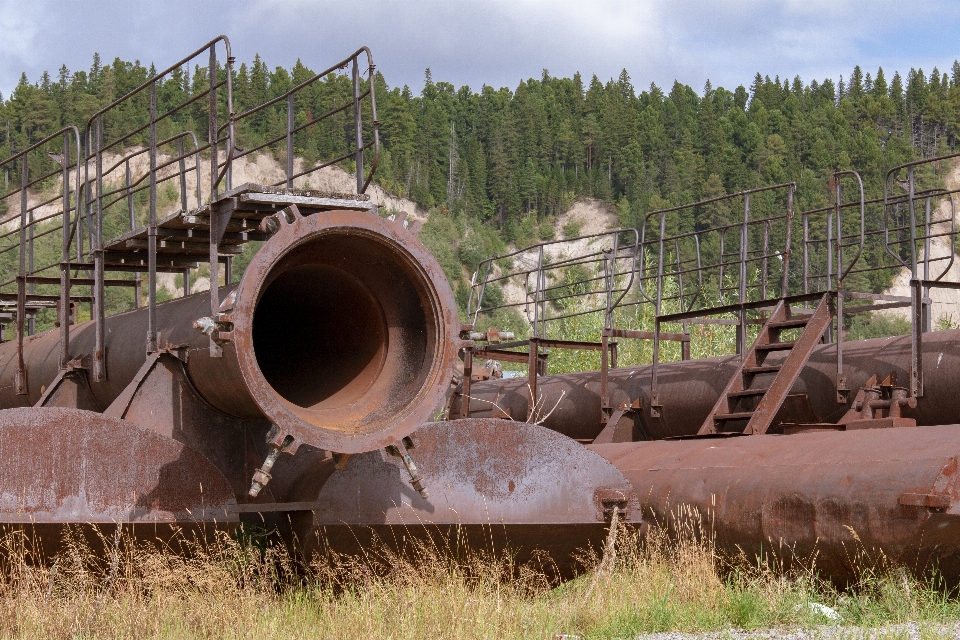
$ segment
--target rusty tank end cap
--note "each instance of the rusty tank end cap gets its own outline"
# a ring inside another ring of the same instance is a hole
[[[410,437],[417,447],[412,451],[423,474],[427,487],[437,487],[426,500],[410,488],[407,474],[399,458],[377,451],[351,456],[340,470],[332,471],[321,466],[300,478],[291,492],[295,499],[316,502],[312,525],[442,525],[588,525],[604,531],[616,506],[620,522],[641,523],[640,505],[629,482],[612,463],[569,438],[539,425],[488,418],[472,418],[425,424]]]
[[[292,453],[301,443],[341,453],[358,453],[388,446],[415,431],[443,403],[452,379],[459,346],[456,302],[441,266],[410,229],[367,212],[331,211],[302,216],[292,207],[276,217],[276,231],[253,258],[236,291],[233,308],[219,317],[231,326],[240,369],[251,394],[266,417],[279,427],[275,444]]]
[[[0,497],[0,522],[39,524],[150,524],[149,531],[154,531],[154,525],[187,526],[200,524],[229,529],[238,522],[235,497],[230,485],[217,468],[202,455],[181,443],[127,421],[80,409],[31,407],[0,411],[0,454],[6,462],[0,468],[0,481],[6,489]]]

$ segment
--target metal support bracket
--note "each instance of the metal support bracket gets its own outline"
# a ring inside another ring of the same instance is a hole
[[[428,493],[423,483],[423,478],[408,451],[414,448],[414,443],[410,437],[404,437],[399,444],[386,446],[387,453],[394,456],[400,457],[410,476],[410,483],[413,487],[424,499],[428,499]]]
[[[215,317],[219,312],[220,305],[219,294],[219,247],[227,227],[238,204],[237,198],[227,198],[210,203],[209,254],[210,284],[209,288],[211,307],[210,317]],[[211,357],[222,358],[222,348],[211,334],[209,346]]]

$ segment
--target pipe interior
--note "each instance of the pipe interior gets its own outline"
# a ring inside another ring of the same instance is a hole
[[[380,372],[387,347],[387,332],[381,307],[363,283],[345,271],[330,265],[301,265],[284,271],[273,280],[263,294],[254,316],[253,331],[254,346],[261,372],[277,393],[290,402],[302,408],[333,407],[350,403],[367,390]]]
[[[400,410],[415,398],[433,362],[429,335],[436,332],[436,319],[424,310],[421,284],[403,257],[390,247],[363,237],[331,234],[298,247],[278,262],[263,285],[253,319],[253,347],[261,373],[277,394],[296,407],[306,411],[303,417],[336,429],[356,429],[374,414]]]

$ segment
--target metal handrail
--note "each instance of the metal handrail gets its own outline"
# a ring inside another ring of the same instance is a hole
[[[292,189],[294,179],[314,172],[352,157],[355,161],[357,177],[357,193],[363,194],[369,185],[379,163],[380,155],[379,122],[377,118],[374,82],[375,65],[369,47],[361,47],[350,56],[277,96],[236,116],[231,122],[239,123],[253,115],[282,102],[286,104],[286,132],[251,148],[236,152],[231,159],[245,157],[286,139],[286,155],[285,180],[271,186],[284,185]],[[355,131],[354,150],[333,159],[300,172],[294,172],[293,135],[334,115],[350,108],[354,108],[354,123]],[[352,64],[353,100],[331,110],[298,126],[294,126],[294,97],[304,89],[324,78],[330,73],[347,68]],[[369,95],[370,101],[372,128],[372,139],[368,142],[363,141],[361,104]],[[368,88],[361,92],[358,58],[366,53],[367,62]],[[375,150],[369,173],[365,175],[363,152],[371,147]]]
[[[203,147],[195,144],[194,156],[198,158],[202,150],[210,150],[210,173],[209,202],[217,200],[219,184],[228,173],[235,152],[232,73],[234,60],[229,39],[221,35],[155,75],[134,89],[94,113],[87,122],[84,138],[87,142],[85,183],[91,185],[86,192],[88,210],[92,210],[93,229],[91,247],[94,266],[94,318],[96,322],[93,375],[94,380],[104,380],[106,376],[103,354],[105,342],[104,327],[105,314],[104,295],[104,216],[109,207],[122,200],[123,196],[106,202],[108,197],[123,191],[128,201],[127,214],[132,228],[136,225],[132,217],[129,159],[145,152],[141,149],[128,154],[104,172],[103,155],[105,151],[117,148],[145,132],[149,133],[148,153],[150,166],[147,174],[149,194],[148,221],[145,227],[148,231],[147,352],[152,353],[158,349],[156,326],[157,264],[157,190],[159,166],[157,157],[158,147],[178,137],[157,142],[157,124],[171,118],[186,106],[208,97],[208,140]],[[157,109],[158,89],[166,77],[205,53],[209,53],[208,74],[208,87],[160,114]],[[110,140],[104,142],[104,117],[141,94],[148,95],[149,118],[146,124],[122,131]],[[123,165],[126,169],[126,183],[124,187],[112,190],[103,188],[105,177]],[[221,139],[217,121],[220,108],[218,92],[221,87],[225,88],[226,135]],[[226,53],[225,79],[218,79],[220,67],[217,61],[217,48],[222,43]],[[222,170],[217,153],[221,144],[225,147],[226,155]],[[202,206],[202,190],[198,189],[198,206]],[[196,168],[198,184],[200,181],[199,161]],[[165,166],[183,159],[179,157],[168,162]],[[181,179],[181,184],[185,191],[185,179]],[[91,161],[94,165],[91,180]],[[187,200],[182,192],[181,201]]]
[[[473,275],[467,313],[475,325],[480,313],[489,313],[500,309],[524,307],[534,338],[545,338],[547,323],[569,318],[603,311],[605,328],[612,328],[613,311],[620,306],[633,284],[638,254],[639,236],[637,230],[628,228],[583,235],[575,238],[546,241],[481,261]],[[511,279],[522,279],[525,287],[523,301],[483,307],[487,286]],[[611,247],[584,251],[555,262],[549,262],[548,248],[566,244],[595,242],[608,237]],[[589,296],[603,296],[603,304],[590,309],[549,313],[548,304]],[[575,266],[593,266],[601,272],[552,285],[549,281],[555,274]],[[533,257],[536,263],[496,274],[493,270],[494,262],[516,260],[525,255]],[[632,236],[632,241],[621,242],[621,236]],[[577,291],[583,287],[588,287],[589,291]],[[571,293],[564,295],[555,295],[566,291]]]
[[[197,191],[196,195],[198,207],[202,205],[202,197],[200,171],[200,152],[208,146],[201,147],[194,132],[190,131],[185,131],[157,143],[158,148],[175,141],[180,143],[179,153],[165,162],[157,165],[154,173],[159,174],[162,170],[175,164],[179,164],[179,171],[164,177],[157,177],[156,184],[158,185],[176,178],[180,179],[181,211],[187,212],[186,174],[193,171],[197,172]],[[130,168],[130,160],[149,151],[149,149],[143,149],[125,157],[104,173],[106,175],[123,165],[126,170],[123,186],[102,192],[101,198],[120,194],[118,197],[105,203],[102,209],[107,210],[112,206],[126,199],[128,203],[128,212],[132,213],[132,197],[136,194],[149,189],[150,172],[146,173],[135,181],[131,181]],[[188,138],[193,142],[194,148],[190,153],[194,158],[194,168],[187,168],[185,161],[188,156],[183,150],[183,140]],[[130,218],[131,230],[137,228],[131,214]],[[146,228],[145,224],[139,228]]]
[[[912,354],[910,385],[910,396],[919,397],[923,395],[922,352],[922,334],[932,330],[932,317],[929,298],[931,288],[958,288],[958,284],[943,280],[954,264],[956,251],[956,207],[953,195],[957,190],[931,189],[917,193],[915,170],[919,167],[959,157],[960,152],[947,155],[917,160],[891,168],[884,177],[884,219],[887,232],[884,237],[884,249],[903,267],[910,271],[911,300]],[[891,177],[895,180],[903,169],[907,172],[906,186],[898,180],[899,185],[907,191],[908,219],[906,226],[891,228],[890,221],[891,208],[901,203],[890,197]],[[939,219],[933,219],[932,197],[949,197],[949,215]],[[948,256],[931,259],[932,240],[939,237],[949,237]],[[918,223],[915,204],[917,199],[922,199],[925,204],[922,231],[918,236]],[[901,245],[909,241],[909,263],[896,252],[893,245]],[[909,239],[890,241],[890,231],[902,232],[909,229]],[[931,277],[930,263],[946,261],[937,277]],[[917,254],[918,241],[923,243],[923,274],[918,274],[919,260]],[[948,231],[938,233],[932,227],[948,224]]]
[[[58,320],[60,328],[60,342],[59,363],[62,368],[67,364],[70,333],[69,329],[70,277],[69,263],[71,244],[74,235],[71,229],[70,210],[79,211],[81,189],[80,185],[82,150],[79,129],[69,125],[0,162],[0,167],[19,165],[20,185],[4,194],[2,199],[11,198],[19,192],[20,198],[19,224],[17,230],[6,233],[3,238],[18,234],[18,242],[4,249],[4,253],[16,249],[18,254],[16,305],[17,361],[15,385],[17,394],[27,394],[23,354],[25,333],[32,334],[35,328],[35,318],[26,318],[28,300],[35,294],[34,283],[31,278],[34,274],[49,269],[50,265],[36,269],[34,262],[34,244],[37,238],[45,237],[59,230],[62,234],[58,310]],[[58,139],[62,141],[62,152],[57,160],[60,168],[32,181],[29,176],[29,158],[36,152],[45,150]],[[30,206],[28,202],[28,188],[59,174],[61,182],[61,194]],[[33,212],[60,200],[60,210],[37,218]],[[40,228],[57,217],[61,218],[62,224],[45,229]],[[70,179],[71,168],[74,172],[75,188],[71,190]],[[71,191],[76,195],[75,204],[71,205]],[[71,150],[76,159],[71,167]],[[12,222],[16,219],[11,216],[8,220]]]
[[[724,285],[724,272],[726,267],[739,266],[736,288],[739,301],[746,302],[749,288],[759,287],[764,298],[767,294],[767,279],[769,260],[779,258],[783,260],[781,292],[787,291],[789,282],[790,239],[793,215],[793,196],[797,184],[790,182],[741,191],[696,202],[653,211],[645,216],[641,231],[641,268],[643,272],[638,279],[638,289],[641,297],[654,305],[658,316],[662,314],[663,303],[667,300],[679,300],[682,311],[688,311],[703,291],[704,273],[716,270],[718,277],[717,285],[721,304],[725,304],[724,293],[735,289]],[[744,213],[741,221],[671,235],[667,233],[667,215],[715,203],[740,198],[744,200]],[[787,189],[787,206],[784,214],[754,219],[750,218],[750,198],[753,194]],[[781,221],[785,229],[785,246],[782,251],[769,251],[770,224]],[[709,233],[719,238],[720,250],[716,261],[703,262],[702,255],[703,240]],[[761,263],[761,281],[757,286],[748,283],[747,272],[750,263]],[[688,298],[681,283],[683,276],[696,273],[698,286]],[[758,227],[762,229],[762,249],[750,249],[750,230]],[[730,253],[725,250],[728,232],[739,231],[737,253]],[[665,281],[672,278],[678,279],[678,292],[676,296],[665,295]],[[647,276],[647,252],[656,252],[656,272]],[[692,257],[682,258],[681,244],[685,239],[693,242]],[[669,247],[670,242],[675,259],[668,263]],[[652,291],[648,290],[651,280],[654,286]]]
[[[913,161],[891,168],[886,174],[884,180],[884,214],[885,228],[891,229],[889,218],[890,209],[893,205],[900,204],[889,196],[890,179],[903,170],[907,170],[907,193],[905,197],[908,204],[909,218],[908,226],[910,233],[910,262],[905,261],[891,246],[902,242],[890,242],[889,232],[885,237],[885,250],[904,267],[910,270],[913,278],[917,278],[918,259],[917,254],[917,242],[924,242],[924,280],[940,280],[949,270],[952,265],[956,249],[955,238],[956,233],[955,206],[953,195],[956,191],[933,189],[916,193],[915,167],[960,157],[960,152],[932,158]],[[937,234],[931,234],[931,225],[946,223],[950,224],[950,231],[939,236],[948,235],[951,239],[950,250],[950,262],[936,278],[929,278],[930,242]],[[931,216],[930,199],[937,195],[948,195],[950,199],[950,215],[945,219],[933,220]],[[924,231],[921,235],[917,235],[917,223],[915,207],[915,201],[919,196],[926,201]]]
[[[843,281],[852,271],[862,255],[865,244],[866,232],[865,220],[866,202],[863,183],[858,172],[847,170],[832,173],[830,182],[834,200],[833,205],[803,212],[801,214],[803,229],[803,293],[810,293],[810,276],[809,271],[810,249],[818,244],[825,243],[827,263],[825,273],[820,277],[826,277],[826,289],[831,291],[835,280],[837,290],[841,290]],[[809,236],[810,217],[820,213],[827,213],[827,238],[820,240],[811,240]],[[845,209],[859,206],[859,233],[845,234],[842,214]],[[842,177],[854,177],[857,183],[859,196],[857,200],[847,203],[843,203]],[[849,264],[844,267],[843,249],[857,246],[857,251]],[[855,238],[855,243],[844,243],[844,239]],[[833,236],[834,223],[836,227],[836,237]]]

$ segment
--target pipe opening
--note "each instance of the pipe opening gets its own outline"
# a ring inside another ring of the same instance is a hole
[[[278,394],[291,403],[303,408],[336,407],[348,404],[367,391],[380,372],[387,349],[387,332],[382,309],[369,290],[351,274],[330,265],[302,265],[283,272],[273,280],[264,292],[254,314],[253,339],[258,363],[265,378]]]
[[[252,324],[253,351],[262,376],[289,409],[304,420],[323,429],[354,435],[376,431],[416,407],[429,379],[435,378],[439,345],[444,345],[442,310],[428,276],[406,251],[374,234],[338,229],[326,232],[291,248],[270,270],[260,287]]]

